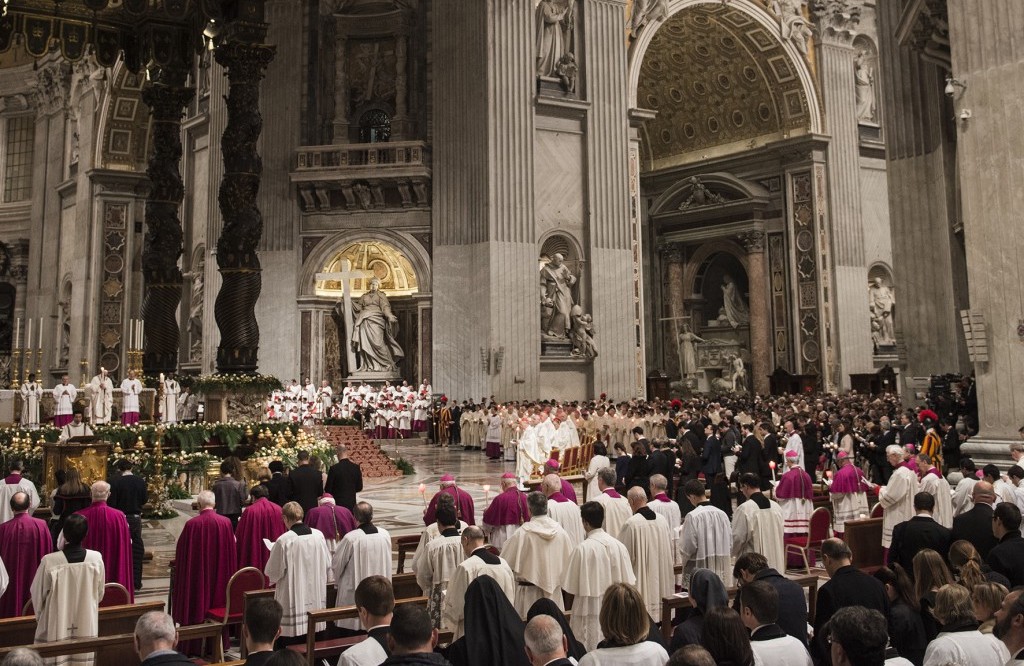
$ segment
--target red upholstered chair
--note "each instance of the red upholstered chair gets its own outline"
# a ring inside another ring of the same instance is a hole
[[[878,502],[873,508],[870,514],[870,518],[879,518],[883,517],[884,513],[884,507]]]
[[[106,583],[104,587],[104,593],[99,605],[100,608],[122,605],[129,605],[131,602],[128,592],[124,586],[118,583]]]
[[[227,628],[241,623],[243,619],[244,603],[244,596],[246,592],[265,589],[266,585],[264,574],[256,567],[245,567],[233,574],[227,583],[226,594],[226,606],[221,608],[213,608],[209,610],[206,617],[206,621],[223,624]]]
[[[832,517],[829,510],[823,506],[812,512],[810,521],[808,534],[789,537],[784,538],[787,561],[791,552],[803,559],[805,572],[809,574],[809,565],[815,550],[819,551],[823,541],[829,537]]]

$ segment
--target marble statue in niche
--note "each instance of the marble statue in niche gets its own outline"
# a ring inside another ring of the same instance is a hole
[[[871,320],[872,337],[876,348],[891,347],[895,345],[894,322],[894,309],[895,301],[892,289],[886,285],[881,277],[875,277],[869,287],[869,308]]]
[[[571,317],[570,336],[572,344],[572,355],[590,359],[596,358],[598,354],[593,338],[596,332],[593,325],[592,316],[588,313],[584,314],[581,306],[577,304],[572,306]]]
[[[684,377],[694,374],[698,372],[696,349],[695,344],[699,342],[708,342],[692,331],[689,324],[684,324],[683,330],[678,337],[681,371]]]
[[[563,255],[557,252],[549,262],[541,268],[540,277],[542,316],[542,330],[548,338],[567,339],[572,322],[571,318],[574,305],[572,287],[577,283],[577,279],[565,264]]]
[[[784,39],[790,41],[805,58],[808,54],[808,41],[814,33],[803,11],[807,3],[806,0],[771,0],[768,7],[776,16],[780,25],[780,36]]]
[[[874,71],[868,59],[868,54],[862,50],[855,56],[854,65],[855,69],[856,113],[858,122],[877,123],[877,116],[874,86]]]
[[[537,6],[536,13],[536,73],[538,77],[559,79],[567,91],[574,91],[578,67],[574,53],[575,43],[576,0],[541,0]]]
[[[649,24],[667,18],[669,9],[668,4],[668,0],[634,0],[632,11],[630,18],[630,33],[633,38],[636,38],[642,29]]]
[[[69,299],[58,301],[59,313],[59,335],[60,345],[58,359],[58,367],[65,369],[69,368],[71,325],[70,304]]]
[[[375,277],[370,280],[370,290],[352,302],[353,314],[353,327],[350,343],[356,356],[359,371],[365,373],[394,373],[397,369],[397,363],[404,358],[404,352],[397,341],[398,323],[397,317],[393,314],[388,297],[380,289],[380,280]]]
[[[190,362],[197,363],[202,361],[203,310],[204,300],[204,277],[205,259],[202,253],[199,253],[197,262],[191,273],[192,284],[190,302],[188,330],[188,357]]]
[[[723,278],[722,290],[723,296],[723,308],[725,316],[732,327],[735,328],[741,325],[747,325],[750,321],[750,314],[749,307],[744,299],[731,275],[726,274]]]

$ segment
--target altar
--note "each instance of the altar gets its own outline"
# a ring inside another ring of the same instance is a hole
[[[111,448],[109,442],[97,437],[81,437],[64,443],[47,441],[44,445],[44,460],[43,473],[45,488],[50,489],[57,488],[55,472],[60,469],[74,468],[78,471],[84,484],[89,485],[97,481],[107,480],[108,457]]]

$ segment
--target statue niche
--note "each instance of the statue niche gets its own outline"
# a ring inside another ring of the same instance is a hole
[[[536,71],[539,91],[543,94],[560,94],[570,96],[576,96],[579,67],[576,55],[576,42],[577,0],[540,0],[536,10]]]
[[[597,350],[594,338],[596,331],[591,314],[585,312],[580,301],[580,261],[576,259],[572,244],[568,239],[556,235],[546,240],[541,252],[539,278],[541,314],[542,356],[569,356],[590,359],[597,358]]]

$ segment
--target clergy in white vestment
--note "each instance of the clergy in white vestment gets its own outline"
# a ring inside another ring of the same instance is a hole
[[[134,370],[128,370],[128,377],[121,383],[122,399],[122,406],[121,421],[123,425],[133,425],[139,422],[140,403],[139,398],[141,394],[143,387],[140,381],[136,378]]]
[[[813,510],[813,483],[810,476],[798,463],[797,453],[793,451],[787,451],[785,455],[785,463],[787,468],[780,478],[775,488],[775,497],[783,513],[784,521],[784,531],[786,535],[803,535],[809,532],[810,517]]]
[[[55,427],[62,427],[71,421],[74,409],[74,403],[77,398],[78,390],[73,383],[69,382],[69,375],[62,375],[62,381],[53,388],[52,393],[54,404],[54,416],[53,423]]]
[[[354,591],[354,604],[358,610],[362,629],[367,632],[367,638],[344,651],[338,662],[338,666],[378,666],[388,658],[388,640],[395,601],[391,581],[382,576],[369,576],[361,581]]]
[[[302,401],[307,404],[314,403],[316,399],[317,389],[309,377],[307,377],[300,393]]]
[[[100,373],[93,377],[89,386],[90,403],[89,408],[90,422],[94,425],[110,423],[113,403],[113,384],[107,373],[106,369],[101,367]]]
[[[652,500],[647,504],[651,510],[665,518],[669,526],[671,539],[670,546],[673,556],[673,564],[680,564],[679,551],[679,542],[682,520],[679,505],[667,495],[667,478],[660,474],[653,474],[649,480],[650,493]]]
[[[517,582],[514,604],[515,608],[523,619],[534,602],[541,598],[552,599],[560,609],[564,609],[561,587],[564,571],[572,550],[572,543],[570,538],[559,524],[547,515],[548,509],[547,499],[543,493],[531,492],[527,498],[531,521],[522,525],[506,542],[501,554],[516,574]]]
[[[786,568],[786,561],[784,543],[784,520],[781,508],[762,494],[760,490],[761,480],[756,475],[748,473],[740,477],[740,490],[747,499],[739,505],[734,512],[732,529],[733,533],[732,555],[737,557],[750,552],[756,552],[765,556],[770,567],[783,573]]]
[[[575,636],[590,652],[604,639],[599,620],[602,597],[607,588],[616,583],[635,584],[636,578],[628,553],[624,545],[602,529],[605,513],[602,504],[592,501],[584,504],[580,510],[586,536],[583,542],[573,549],[563,580],[563,589],[573,596],[570,626]]]
[[[948,529],[952,528],[953,519],[952,490],[947,480],[935,466],[931,457],[926,454],[918,454],[917,463],[919,475],[919,492],[927,492],[935,497],[935,507],[932,515],[935,521],[940,525]]]
[[[843,450],[837,456],[838,468],[829,487],[831,501],[833,508],[833,530],[837,538],[841,538],[845,531],[845,522],[868,516],[869,508],[866,493],[875,486],[867,480],[859,467],[853,463],[853,458]]]
[[[333,390],[327,380],[322,380],[320,388],[317,391],[315,401],[315,412],[318,419],[330,418],[333,400]]]
[[[20,389],[22,404],[20,426],[25,429],[34,430],[39,428],[40,409],[39,409],[43,391],[42,385],[36,381],[35,374],[33,373],[29,375],[28,381],[23,384]]]
[[[331,566],[330,553],[322,532],[308,527],[302,521],[304,515],[301,506],[296,502],[289,502],[282,507],[282,515],[287,530],[274,542],[264,573],[275,588],[274,598],[282,605],[281,635],[288,637],[305,636],[308,628],[307,615],[309,611],[326,608],[326,592],[328,572]],[[321,622],[315,629],[322,632],[327,625]],[[350,598],[346,603],[341,605],[351,605]],[[354,584],[347,589],[353,590]]]
[[[181,389],[180,385],[173,375],[167,375],[163,380],[163,395],[161,399],[160,412],[162,422],[169,424],[177,423],[178,419],[177,410],[178,397],[181,393]]]
[[[897,524],[909,520],[914,516],[913,497],[918,491],[918,479],[916,474],[904,461],[904,452],[902,447],[898,445],[890,445],[886,450],[886,457],[889,464],[895,469],[887,485],[879,488],[878,499],[884,510],[883,519],[882,547],[887,550],[891,544],[893,529]]]
[[[358,502],[352,513],[359,527],[345,535],[335,551],[332,564],[338,591],[336,605],[341,606],[353,605],[354,601],[354,590],[358,582],[371,575],[380,575],[390,580],[392,576],[392,547],[390,534],[386,530],[373,525],[373,508],[368,502]],[[358,631],[358,620],[342,620],[336,624],[341,627]]]
[[[560,524],[569,536],[573,547],[577,546],[583,541],[584,533],[582,522],[580,518],[580,507],[564,496],[561,491],[561,479],[555,474],[548,474],[543,479],[541,488],[548,500],[548,516]]]
[[[784,449],[784,452],[794,451],[797,452],[798,466],[804,469],[804,449],[802,439],[798,431],[796,430],[794,421],[788,420],[784,423],[786,441]]]
[[[732,526],[726,513],[713,505],[706,498],[704,483],[697,479],[691,479],[684,484],[683,491],[690,502],[695,508],[688,513],[682,525],[679,546],[680,563],[683,567],[683,587],[689,590],[691,577],[696,569],[707,569],[715,573],[727,588],[732,585]]]
[[[36,618],[35,642],[49,642],[98,636],[98,611],[104,588],[105,572],[103,559],[99,552],[85,549],[81,544],[88,531],[88,521],[81,514],[73,514],[64,521],[63,532],[65,544],[63,550],[45,555],[40,562],[30,589],[32,604]],[[89,666],[94,663],[92,653],[52,658],[46,662],[51,665],[71,664]]]
[[[464,620],[465,596],[470,584],[480,576],[490,577],[496,582],[508,599],[510,604],[514,604],[517,585],[514,572],[506,561],[488,550],[485,543],[485,535],[483,530],[476,526],[468,526],[462,530],[461,540],[465,558],[456,568],[449,583],[442,610],[442,627],[453,632],[453,641],[464,635],[465,624]]]
[[[648,612],[653,617],[660,617],[662,598],[674,593],[673,558],[670,545],[669,527],[667,521],[648,507],[646,490],[634,485],[627,493],[627,498],[633,514],[625,523],[617,538],[626,546],[636,579],[636,588],[643,599]]]
[[[75,437],[86,437],[94,434],[90,426],[83,419],[81,411],[77,410],[72,417],[73,420],[63,426],[57,440],[63,443]]]
[[[590,499],[601,504],[605,511],[604,530],[613,537],[618,538],[622,528],[627,520],[631,517],[632,513],[628,500],[615,490],[616,472],[614,467],[605,467],[598,472],[598,484],[600,492]]]
[[[607,450],[604,444],[597,441],[594,445],[594,454],[584,475],[586,483],[585,500],[590,501],[595,500],[598,495],[601,491],[598,477],[600,470],[610,466],[611,462],[607,455]]]
[[[0,481],[0,524],[4,523],[13,518],[14,513],[10,505],[11,498],[18,492],[24,492],[28,495],[30,503],[28,514],[32,515],[40,504],[40,498],[35,485],[32,481],[23,477],[23,461],[15,459],[8,465],[9,475]]]
[[[812,660],[807,649],[799,639],[789,635],[777,624],[779,612],[779,601],[777,589],[766,581],[753,581],[743,585],[737,594],[741,619],[746,628],[751,632],[750,640],[756,663],[760,666],[812,666]]]
[[[964,457],[961,462],[961,470],[963,478],[957,484],[953,496],[953,507],[954,517],[958,516],[973,509],[973,487],[979,480],[976,467],[971,459]]]
[[[435,628],[440,628],[443,598],[456,569],[465,557],[455,509],[451,503],[439,503],[436,512],[436,522],[439,532],[438,537],[428,542],[422,556],[413,566],[417,583],[427,598],[427,609]]]

